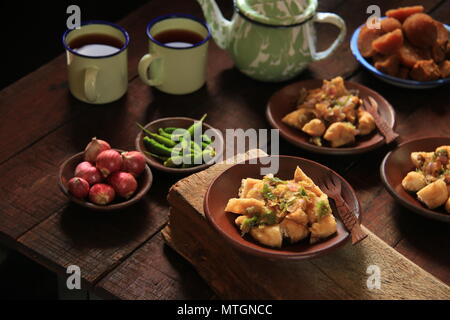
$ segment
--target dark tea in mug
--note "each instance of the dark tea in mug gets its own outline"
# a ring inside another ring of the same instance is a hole
[[[110,35],[97,33],[88,34],[82,35],[70,41],[69,47],[78,53],[86,56],[95,57],[99,57],[112,55],[119,52],[124,45],[124,44],[121,40]]]
[[[193,46],[198,43],[202,42],[205,38],[203,36],[195,32],[189,30],[179,29],[172,29],[170,30],[162,31],[154,36],[155,40],[169,47],[178,48],[188,48]]]

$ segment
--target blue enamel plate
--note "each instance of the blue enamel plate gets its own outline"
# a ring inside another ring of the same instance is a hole
[[[450,77],[433,81],[421,81],[407,80],[391,76],[376,69],[374,65],[373,65],[362,56],[358,48],[357,42],[361,29],[364,25],[362,25],[356,29],[352,36],[351,41],[351,49],[354,56],[362,66],[370,72],[376,77],[388,83],[399,87],[413,89],[425,89],[434,88],[445,84],[450,83]],[[450,32],[450,28],[448,25],[444,25],[449,32]]]

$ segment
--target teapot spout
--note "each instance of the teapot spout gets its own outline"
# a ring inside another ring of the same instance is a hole
[[[231,26],[231,21],[224,18],[218,6],[214,0],[197,0],[197,1],[201,7],[207,22],[210,28],[213,37],[216,43],[219,47],[223,49],[227,49],[229,41],[230,32]]]

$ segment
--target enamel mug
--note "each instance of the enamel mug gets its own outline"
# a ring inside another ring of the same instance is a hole
[[[182,14],[171,14],[156,18],[149,23],[147,27],[147,34],[149,41],[149,53],[142,58],[139,64],[139,75],[143,82],[150,86],[152,86],[163,92],[178,95],[188,94],[199,90],[205,83],[206,79],[208,44],[211,37],[207,24],[193,16]],[[181,33],[186,32],[195,34],[199,37],[197,42],[191,43],[183,43],[183,39],[178,40],[174,37],[175,41],[169,43],[162,41],[160,36],[164,33]]]
[[[84,102],[92,104],[104,104],[113,102],[119,99],[126,93],[128,86],[128,74],[127,51],[130,40],[129,36],[125,29],[113,23],[102,21],[91,21],[82,23],[79,29],[67,30],[63,36],[63,43],[66,50],[67,56],[68,79],[70,92],[78,99]],[[118,45],[111,47],[106,46],[96,48],[96,41],[102,45],[102,38],[112,40]],[[78,48],[73,47],[73,43],[84,41],[83,39],[91,39],[92,43]],[[103,50],[98,50],[98,48],[103,48]]]

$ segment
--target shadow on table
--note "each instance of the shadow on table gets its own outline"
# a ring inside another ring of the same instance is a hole
[[[90,248],[106,248],[122,246],[132,241],[136,241],[143,236],[148,227],[154,224],[152,220],[155,219],[152,214],[147,212],[148,203],[145,202],[149,200],[143,200],[137,204],[124,210],[112,212],[96,212],[81,208],[75,204],[71,204],[61,212],[61,228],[65,235],[73,242],[75,247]]]
[[[163,251],[164,255],[167,259],[170,265],[179,275],[180,285],[179,289],[182,291],[181,295],[186,299],[191,299],[195,300],[202,299],[210,299],[214,294],[211,289],[203,279],[197,272],[193,266],[180,255],[166,244],[164,244]]]
[[[394,217],[396,224],[402,235],[402,240],[395,248],[403,253],[416,252],[418,257],[423,261],[416,262],[419,264],[424,261],[430,261],[448,269],[450,265],[450,257],[447,252],[450,252],[450,238],[448,235],[450,232],[450,225],[446,223],[429,219],[413,212],[396,203],[394,204],[393,211],[398,213]],[[407,257],[414,259],[414,255],[413,257],[407,255]],[[401,250],[406,248],[409,250]]]

